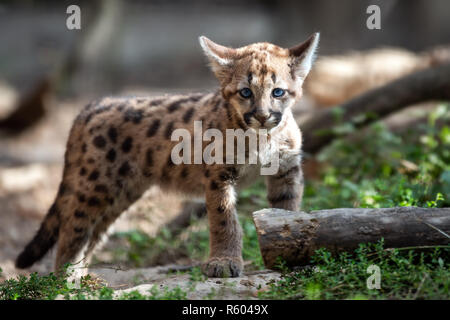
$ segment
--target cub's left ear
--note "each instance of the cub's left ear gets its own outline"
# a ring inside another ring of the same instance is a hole
[[[306,77],[311,69],[313,63],[315,58],[315,54],[318,46],[320,35],[319,33],[314,33],[304,42],[300,44],[289,49],[289,51],[292,61],[291,68],[296,77],[299,77],[303,81]]]

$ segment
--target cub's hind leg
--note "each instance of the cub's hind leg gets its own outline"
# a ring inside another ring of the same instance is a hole
[[[108,206],[104,200],[94,195],[87,197],[78,191],[77,194],[72,194],[71,198],[61,213],[61,222],[58,241],[55,264],[55,272],[62,272],[65,265],[70,264],[69,274],[73,272],[72,277],[77,278],[86,274],[87,270],[86,268],[88,263],[86,255],[86,250],[91,237],[99,220],[102,216]]]
[[[108,231],[113,224],[117,219],[136,199],[132,199],[128,197],[124,197],[124,199],[120,199],[120,201],[110,199],[111,205],[104,213],[96,224],[93,230],[85,251],[86,262],[90,260],[95,250],[106,240],[108,235]],[[117,201],[119,204],[115,205]]]
[[[58,273],[62,273],[66,264],[70,264],[68,271],[68,274],[74,278],[78,278],[86,274],[86,262],[83,253],[85,247],[86,247],[92,227],[89,227],[81,229],[71,227],[70,225],[65,223],[61,228],[58,242],[55,265],[55,271]]]
[[[78,278],[86,274],[88,265],[90,261],[93,251],[103,236],[105,236],[108,229],[125,210],[140,197],[141,193],[135,193],[131,197],[129,192],[121,192],[119,189],[117,198],[91,196],[86,199],[82,198],[83,202],[76,205],[77,209],[74,210],[72,216],[67,216],[61,226],[59,238],[55,269],[60,270],[67,263],[71,264],[71,269],[74,271],[72,277]]]

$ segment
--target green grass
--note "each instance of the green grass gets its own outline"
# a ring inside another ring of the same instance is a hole
[[[323,150],[317,157],[322,167],[320,179],[316,181],[307,181],[304,199],[304,210],[314,210],[341,207],[364,207],[371,208],[401,206],[441,207],[450,206],[450,113],[448,105],[440,105],[430,116],[427,124],[419,125],[401,135],[392,133],[379,123],[370,126],[365,134],[354,135],[352,140],[340,139],[336,140],[328,147]],[[443,125],[435,126],[438,119]]]
[[[8,279],[0,284],[0,300],[4,300],[43,299],[54,299],[61,294],[63,295],[70,291],[70,285],[63,279],[59,278],[52,273],[45,276],[40,276],[36,273],[32,273],[29,277],[24,276],[20,276],[16,279]]]
[[[363,133],[336,140],[315,157],[320,165],[319,177],[315,180],[307,179],[302,208],[306,211],[343,207],[362,207],[371,208],[401,206],[450,207],[450,110],[448,105],[440,105],[429,117],[428,122],[400,134],[391,132],[378,122],[368,127]],[[448,248],[386,250],[381,242],[377,244],[363,244],[354,252],[332,256],[325,250],[319,250],[312,259],[310,266],[297,270],[290,270],[280,265],[283,275],[281,280],[271,284],[269,289],[260,293],[260,298],[281,299],[449,299],[449,266],[450,256]],[[153,265],[161,255],[189,257],[198,261],[204,261],[209,255],[209,234],[206,219],[192,221],[191,227],[177,237],[164,229],[155,237],[150,237],[137,229],[114,235],[125,240],[128,246],[117,249],[117,255],[137,267]],[[28,277],[7,280],[0,285],[0,299],[53,299],[59,295],[72,299],[112,299],[112,290],[103,286],[93,286],[88,278],[79,290],[52,274],[43,277],[33,274]],[[251,262],[246,271],[264,268],[254,225],[251,216],[252,212],[268,206],[265,196],[265,187],[262,180],[240,193],[238,201],[239,218],[244,232],[243,258]],[[185,299],[189,290],[163,288],[159,290],[155,289],[147,294],[132,292],[117,298],[128,299]],[[373,263],[381,269],[381,289],[367,289],[366,281],[369,276],[367,269]],[[190,273],[193,289],[194,283],[205,279],[199,269],[195,268]],[[341,125],[340,130],[347,134],[354,130],[351,125]],[[210,298],[214,298],[215,293],[211,292]]]
[[[186,291],[178,287],[170,289],[167,287],[160,288],[153,286],[148,292],[144,293],[135,290],[114,296],[114,290],[88,275],[82,278],[79,285],[76,285],[72,282],[68,280],[68,275],[61,277],[51,273],[48,275],[41,276],[33,272],[30,276],[22,276],[5,280],[0,286],[0,300],[52,300],[56,298],[61,298],[67,300],[109,300],[113,299],[120,300],[180,300],[187,299],[188,291],[195,289],[195,281],[192,281],[191,285]]]
[[[387,250],[383,248],[383,242],[381,241],[377,244],[362,244],[352,253],[343,252],[337,256],[332,256],[329,251],[323,249],[317,250],[311,261],[311,265],[296,271],[290,270],[281,264],[280,268],[283,274],[281,280],[271,284],[268,290],[260,293],[259,297],[266,299],[306,299],[310,300],[325,299],[448,299],[450,282],[450,245],[446,248],[432,248],[425,251],[393,249]],[[380,289],[368,288],[367,280],[374,272],[367,272],[370,265],[376,265],[380,271]]]

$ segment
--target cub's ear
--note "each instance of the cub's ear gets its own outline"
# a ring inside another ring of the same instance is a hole
[[[306,77],[311,69],[313,63],[315,58],[315,54],[318,46],[320,35],[319,33],[314,33],[304,42],[289,49],[289,53],[291,57],[292,61],[291,66],[294,75],[299,77],[302,82]]]
[[[237,54],[235,49],[223,46],[215,43],[209,39],[204,36],[200,36],[199,41],[205,54],[210,62],[211,68],[214,73],[219,80],[220,81],[227,79],[229,75],[232,70],[235,58]]]

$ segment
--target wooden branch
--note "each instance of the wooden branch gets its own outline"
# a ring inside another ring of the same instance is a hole
[[[317,114],[299,124],[303,134],[304,143],[303,150],[309,153],[314,153],[318,151],[339,135],[332,128],[338,125],[349,121],[353,123],[356,127],[360,127],[416,103],[435,100],[450,101],[450,64],[446,64],[435,67],[425,69],[406,76],[375,89],[369,91],[355,98],[340,106],[319,111]]]
[[[298,266],[310,263],[310,258],[318,248],[326,248],[334,254],[341,251],[352,251],[358,247],[360,243],[376,242],[383,238],[387,247],[398,248],[416,246],[443,245],[450,244],[450,240],[445,234],[450,234],[450,208],[435,208],[429,209],[414,207],[398,207],[394,208],[372,209],[355,208],[349,209],[338,209],[314,211],[310,213],[288,211],[280,209],[265,209],[252,213],[258,235],[261,252],[266,267],[271,268],[275,266],[277,257],[281,257],[290,266]]]
[[[15,110],[6,118],[0,120],[0,129],[9,134],[17,134],[30,127],[42,119],[46,113],[46,99],[49,95],[52,89],[52,85],[50,81],[49,77],[43,77],[38,82],[31,90],[25,92],[22,96]]]

